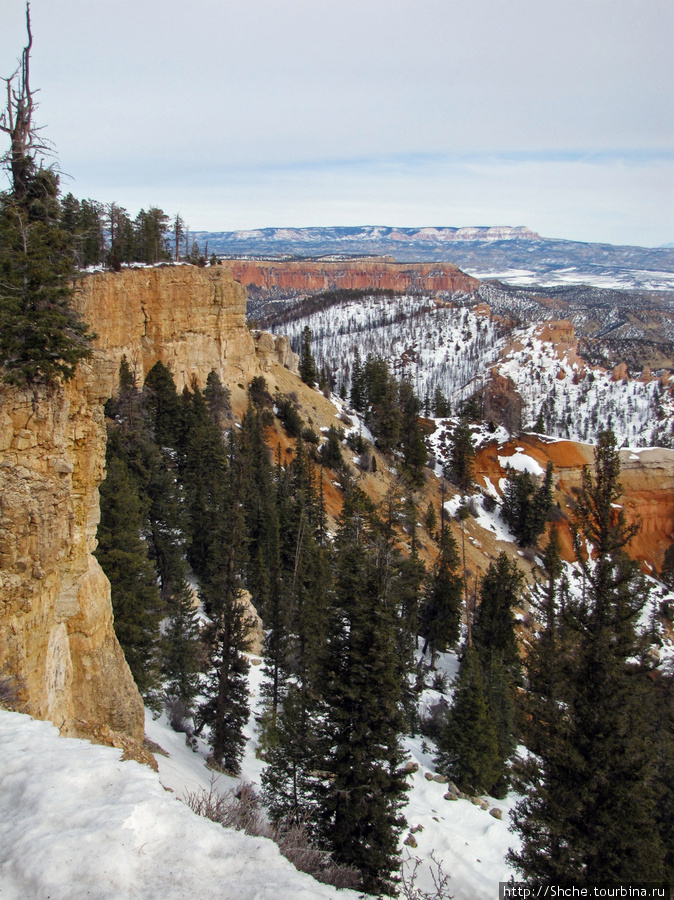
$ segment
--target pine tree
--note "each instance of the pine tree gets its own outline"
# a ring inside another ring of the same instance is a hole
[[[79,361],[91,356],[90,341],[93,336],[72,305],[73,254],[70,236],[61,224],[58,197],[58,177],[49,169],[38,169],[31,159],[21,177],[23,196],[19,197],[16,189],[0,196],[0,365],[3,379],[10,384],[51,384],[72,378]]]
[[[317,380],[317,373],[315,361],[311,349],[312,334],[308,324],[303,328],[299,370],[300,376],[303,382],[313,387]]]
[[[101,518],[98,530],[98,547],[95,554],[110,582],[115,631],[139,690],[145,697],[150,697],[158,686],[158,650],[160,603],[154,567],[148,558],[146,545],[141,537],[145,516],[137,486],[128,469],[123,452],[117,442],[109,441],[106,479],[100,486]]]
[[[424,484],[424,476],[423,471],[428,459],[428,454],[419,421],[419,416],[421,412],[421,404],[408,381],[402,380],[399,387],[399,401],[401,413],[400,445],[403,456],[403,469],[413,487],[418,488]]]
[[[491,562],[481,584],[480,595],[481,600],[473,630],[473,639],[483,665],[483,671],[488,669],[494,656],[498,654],[506,666],[510,667],[515,676],[519,670],[520,658],[515,629],[514,607],[518,601],[523,581],[523,576],[514,560],[511,561],[505,553],[501,552],[495,563]]]
[[[539,764],[530,776],[529,791],[513,813],[514,827],[522,837],[522,850],[510,853],[510,859],[526,877],[539,879],[545,883],[625,881],[662,878],[665,853],[659,832],[654,792],[658,756],[647,721],[649,682],[644,676],[643,647],[635,626],[646,597],[636,564],[628,558],[624,550],[637,528],[626,524],[623,510],[618,507],[620,462],[612,432],[602,432],[595,451],[594,474],[584,469],[574,522],[574,547],[586,584],[582,597],[569,600],[565,613],[575,637],[572,675],[562,696],[564,707],[563,725],[553,742],[540,741]],[[590,559],[583,554],[585,541],[592,547]]]
[[[351,372],[351,380],[350,403],[356,412],[364,412],[366,403],[366,391],[363,368],[358,348],[356,346]]]
[[[290,682],[276,721],[272,742],[266,752],[266,765],[261,776],[263,798],[272,821],[293,824],[306,823],[309,827],[316,817],[317,807],[316,740],[314,724],[306,712],[306,704],[297,685]]]
[[[462,416],[451,435],[450,444],[450,458],[445,473],[447,478],[465,492],[469,491],[473,485],[474,473],[475,448],[467,416]]]
[[[161,669],[164,693],[171,700],[180,701],[185,711],[192,710],[194,700],[199,691],[200,683],[199,675],[201,667],[200,652],[201,644],[198,617],[193,601],[193,593],[184,578],[174,588],[169,609],[169,614],[162,637],[162,658]]]
[[[174,382],[170,369],[161,362],[157,362],[147,374],[144,385],[144,403],[151,416],[154,428],[154,438],[160,447],[175,447],[177,438],[176,427],[179,420],[179,401]]]
[[[434,533],[437,525],[437,517],[433,503],[430,500],[426,512],[424,519],[424,526],[432,537]]]
[[[515,628],[514,607],[517,603],[524,578],[515,561],[511,561],[505,553],[501,553],[495,563],[491,563],[482,581],[480,592],[480,604],[472,631],[472,635],[481,665],[488,702],[490,719],[496,731],[500,770],[499,779],[490,787],[495,796],[505,796],[508,781],[507,764],[516,746],[514,697],[516,684],[521,679],[520,659]]]
[[[465,650],[455,684],[452,705],[438,737],[438,755],[436,762],[438,770],[451,778],[464,791],[478,794],[491,792],[501,776],[501,761],[498,749],[497,734],[488,705],[486,689],[477,652],[470,644]]]
[[[434,395],[433,408],[433,413],[436,418],[444,418],[451,415],[451,405],[444,395],[442,391],[439,387],[436,387]]]
[[[533,752],[537,754],[539,741],[556,740],[557,728],[561,725],[563,688],[563,681],[568,663],[568,650],[559,596],[559,583],[562,570],[559,541],[557,529],[553,527],[543,558],[543,564],[547,577],[547,582],[532,593],[531,602],[533,607],[538,609],[542,619],[542,627],[526,654],[527,698],[525,703],[527,718],[530,723],[527,744]]]
[[[248,717],[248,692],[247,675],[249,664],[244,654],[249,645],[248,636],[249,624],[242,601],[242,574],[245,564],[245,524],[243,512],[243,482],[241,463],[234,436],[230,432],[228,453],[229,459],[224,479],[217,479],[210,494],[216,515],[214,539],[207,547],[204,570],[200,583],[200,595],[211,620],[205,631],[208,660],[208,669],[203,691],[205,698],[199,712],[202,726],[208,724],[213,763],[234,774],[238,774],[245,741],[243,729]]]
[[[443,519],[438,557],[427,584],[425,598],[421,611],[421,635],[425,640],[423,654],[430,648],[431,656],[431,666],[434,667],[436,652],[445,652],[458,641],[461,615],[463,583],[459,573],[460,559],[456,541]]]
[[[338,862],[353,866],[361,872],[365,891],[393,892],[393,873],[398,865],[397,850],[398,836],[404,821],[399,812],[406,787],[401,767],[402,757],[399,738],[403,725],[400,707],[400,684],[394,661],[395,630],[392,613],[383,588],[387,580],[372,552],[374,538],[364,497],[356,489],[344,504],[338,536],[334,606],[331,611],[323,696],[323,768],[331,774],[321,787],[318,831]]]

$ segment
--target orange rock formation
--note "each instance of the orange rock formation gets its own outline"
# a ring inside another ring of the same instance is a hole
[[[272,292],[292,294],[309,294],[341,289],[375,289],[388,290],[402,293],[411,290],[422,290],[470,293],[477,289],[479,282],[448,263],[399,263],[387,258],[372,259],[333,261],[273,261],[227,260],[226,264],[232,271],[235,278],[248,288],[264,288]]]

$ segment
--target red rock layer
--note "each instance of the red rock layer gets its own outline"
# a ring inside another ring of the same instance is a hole
[[[249,288],[262,288],[274,293],[309,294],[342,289],[366,290],[370,289],[389,290],[402,293],[411,290],[469,293],[477,289],[479,282],[448,263],[397,263],[386,258],[338,261],[275,261],[227,260],[226,265],[233,272],[235,279]]]

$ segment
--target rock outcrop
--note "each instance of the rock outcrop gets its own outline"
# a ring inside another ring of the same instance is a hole
[[[227,266],[231,268],[235,278],[257,297],[264,295],[276,298],[303,295],[342,289],[373,290],[387,290],[401,293],[411,291],[425,291],[455,293],[471,293],[478,288],[480,282],[448,263],[398,263],[389,258],[329,261],[292,260],[285,261],[227,260]]]
[[[0,387],[0,671],[13,677],[24,709],[37,718],[51,719],[66,734],[88,736],[103,725],[142,740],[144,727],[144,707],[114,633],[109,582],[93,556],[99,517],[98,486],[103,476],[105,456],[105,429],[100,389],[90,365],[81,365],[74,380],[52,391],[29,391]]]
[[[627,548],[630,555],[650,567],[661,569],[665,551],[674,539],[674,451],[661,448],[637,450],[620,450],[622,496],[620,501],[628,524],[639,522],[639,531]],[[566,516],[570,516],[576,493],[581,484],[581,475],[584,465],[593,470],[594,450],[592,445],[562,440],[551,441],[531,434],[523,434],[503,446],[487,445],[478,452],[475,469],[477,484],[482,488],[489,481],[496,487],[507,474],[499,459],[507,458],[517,452],[524,452],[533,459],[544,469],[550,460],[554,464],[555,502],[559,501],[561,510]],[[563,518],[558,524],[564,555],[569,560],[573,559],[572,543],[567,521]]]
[[[140,383],[157,360],[170,365],[179,388],[194,378],[202,385],[213,368],[227,381],[243,384],[275,363],[297,370],[297,359],[285,339],[263,334],[254,339],[245,323],[245,290],[225,267],[202,268],[179,266],[92,274],[77,282],[75,304],[97,335],[92,361],[79,365],[75,379],[55,389],[21,390],[0,385],[0,674],[12,676],[24,710],[36,717],[50,719],[66,734],[89,736],[102,742],[105,735],[122,733],[142,741],[144,726],[144,707],[114,633],[109,583],[93,554],[99,515],[98,487],[104,476],[106,437],[103,403],[116,390],[120,358],[126,353]]]
[[[98,273],[85,277],[77,284],[75,298],[77,308],[96,334],[94,367],[102,394],[110,396],[116,387],[121,358],[125,354],[140,385],[150,368],[158,361],[170,366],[179,391],[194,379],[202,387],[212,369],[226,381],[240,381],[260,373],[261,368],[255,342],[246,324],[246,292],[227,267],[164,266]],[[289,347],[269,335],[272,343],[272,351],[265,345],[260,354],[263,366],[275,355],[277,342],[285,365],[297,368]]]

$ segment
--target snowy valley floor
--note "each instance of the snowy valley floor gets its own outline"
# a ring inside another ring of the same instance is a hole
[[[300,873],[280,855],[273,842],[226,829],[194,814],[181,800],[190,792],[210,788],[213,773],[205,766],[206,748],[201,741],[196,753],[186,746],[184,735],[172,731],[163,715],[156,721],[147,713],[146,734],[169,754],[157,756],[159,775],[135,762],[120,762],[120,751],[77,740],[60,738],[54,725],[0,709],[0,900],[127,900],[180,900],[197,897],[231,900],[308,900],[337,897],[354,900],[358,894],[325,886]],[[498,894],[498,884],[513,874],[504,861],[505,850],[517,840],[508,830],[509,810],[516,797],[488,803],[502,810],[502,821],[467,800],[445,801],[446,786],[424,777],[433,770],[432,757],[421,737],[405,739],[409,758],[420,765],[411,777],[406,813],[408,824],[401,841],[415,828],[416,848],[402,847],[402,855],[422,858],[417,887],[432,890],[430,853],[450,876],[449,891],[458,900],[490,900]],[[242,778],[258,785],[264,763],[256,758],[255,713],[262,666],[251,666],[251,715]],[[216,788],[224,793],[237,782],[219,775]],[[456,673],[456,659],[449,655],[442,660],[450,678]],[[422,700],[427,703],[440,696],[427,690]]]

